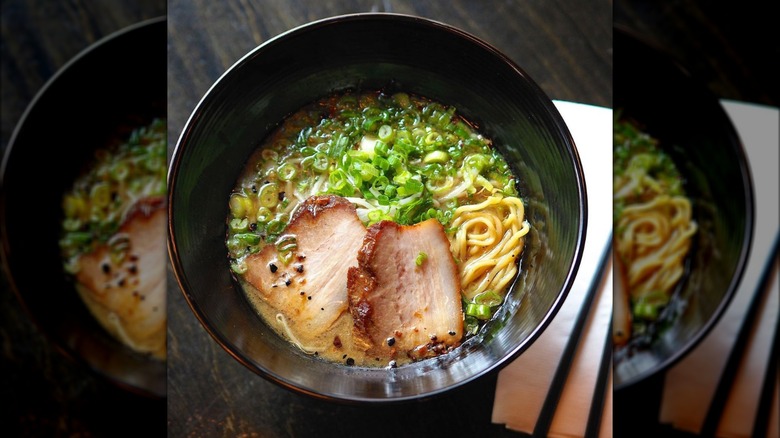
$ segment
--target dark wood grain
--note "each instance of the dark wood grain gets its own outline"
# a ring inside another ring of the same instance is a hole
[[[537,1],[437,1],[433,2],[367,1],[312,2],[292,1],[263,1],[169,1],[169,137],[176,140],[189,115],[205,92],[222,73],[251,49],[281,33],[310,21],[345,13],[379,11],[418,15],[450,24],[481,38],[503,52],[534,78],[551,98],[605,106],[611,106],[611,6],[606,2]],[[442,397],[430,400],[382,407],[335,404],[293,393],[252,373],[219,347],[202,328],[170,278],[169,299],[169,392],[168,431],[171,436],[353,436],[368,434],[372,436],[520,436],[490,422],[495,391],[495,375],[477,381]]]
[[[768,2],[749,2],[737,5],[720,2],[699,2],[692,0],[666,2],[662,5],[634,0],[619,0],[614,3],[614,21],[652,39],[659,45],[665,48],[686,67],[690,74],[720,98],[778,106],[780,102],[780,86],[777,80],[780,75],[780,43],[780,30],[777,26],[774,10]]]

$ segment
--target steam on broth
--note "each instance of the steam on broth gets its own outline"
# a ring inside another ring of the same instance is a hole
[[[501,154],[451,107],[408,93],[346,92],[335,94],[308,105],[288,117],[261,145],[249,161],[229,199],[226,243],[231,267],[249,299],[269,326],[302,349],[331,361],[366,366],[397,365],[447,352],[478,331],[498,310],[519,268],[519,260],[529,226],[516,187],[516,179]],[[408,319],[395,329],[381,309],[390,309],[377,290],[407,291],[394,298]],[[406,284],[386,284],[402,278],[432,283],[430,296]],[[419,334],[424,341],[410,350],[400,346]],[[327,283],[333,291],[310,290],[306,285]],[[385,258],[393,260],[393,272],[382,272]],[[422,241],[444,244],[444,257],[438,245],[424,246]],[[376,328],[381,326],[390,331],[386,338]],[[450,268],[456,281],[447,282]],[[314,262],[323,272],[309,269]],[[290,292],[301,299],[290,302]],[[326,257],[311,251],[327,251]]]

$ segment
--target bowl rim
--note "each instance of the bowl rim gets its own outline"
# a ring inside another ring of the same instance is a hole
[[[734,273],[723,297],[708,320],[696,332],[692,337],[672,354],[668,356],[654,367],[636,374],[626,381],[615,381],[615,392],[627,390],[666,372],[692,352],[708,335],[718,323],[736,294],[745,272],[753,243],[755,223],[755,204],[754,183],[749,161],[743,143],[730,118],[714,94],[692,75],[682,62],[670,53],[671,52],[649,37],[623,24],[617,23],[613,25],[614,35],[619,35],[623,38],[631,39],[653,52],[680,73],[681,78],[695,88],[707,105],[717,112],[723,129],[728,136],[727,141],[737,156],[746,205],[745,227],[742,237],[742,244]]]
[[[168,253],[176,283],[185,300],[201,326],[219,346],[240,363],[254,373],[294,392],[325,400],[346,403],[374,402],[391,403],[424,399],[441,395],[482,377],[496,372],[505,366],[533,344],[552,321],[562,306],[570,291],[577,275],[586,242],[588,211],[586,183],[580,157],[575,142],[567,125],[551,99],[531,77],[517,64],[494,46],[482,39],[457,27],[434,19],[408,14],[381,12],[362,12],[336,15],[315,20],[293,27],[257,45],[239,58],[222,73],[210,86],[191,111],[181,130],[170,160],[168,174]],[[576,237],[571,262],[567,267],[562,286],[538,325],[531,330],[526,338],[489,366],[454,384],[431,391],[408,396],[379,398],[332,394],[320,392],[315,389],[297,384],[243,357],[234,345],[208,321],[207,315],[189,292],[191,288],[181,261],[181,257],[176,238],[176,228],[174,222],[175,196],[178,177],[181,169],[181,158],[188,143],[187,138],[210,100],[234,72],[272,46],[301,33],[314,31],[321,27],[362,20],[400,20],[438,29],[477,46],[508,66],[532,88],[542,98],[545,112],[555,124],[556,129],[564,141],[577,184],[578,211]]]
[[[6,174],[20,133],[27,126],[30,115],[39,106],[39,102],[47,96],[49,90],[61,81],[61,77],[101,48],[119,39],[135,32],[167,21],[167,17],[162,15],[135,22],[102,36],[79,51],[54,72],[50,78],[46,80],[27,105],[15,125],[0,162],[0,263],[9,287],[37,330],[59,354],[80,365],[93,375],[110,383],[117,388],[152,399],[166,398],[165,390],[157,391],[132,384],[93,365],[47,330],[30,308],[16,280],[18,273],[14,273],[9,261],[11,249],[7,230],[6,187]]]

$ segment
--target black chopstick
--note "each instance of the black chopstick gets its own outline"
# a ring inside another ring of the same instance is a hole
[[[586,294],[584,303],[578,314],[570,337],[565,347],[540,413],[531,437],[538,438],[547,437],[559,400],[567,379],[591,309],[600,288],[605,271],[612,253],[612,237],[610,232],[607,247],[603,252],[593,279]]]
[[[700,433],[701,437],[714,437],[737,374],[743,356],[750,339],[753,324],[756,320],[772,275],[774,266],[778,253],[778,241],[780,237],[776,236],[775,240],[769,253],[770,255],[763,269],[758,283],[745,314],[734,344],[720,378],[706,416]]]
[[[760,437],[767,436],[769,422],[775,386],[780,378],[778,367],[778,355],[780,355],[780,316],[775,323],[772,345],[770,350],[769,359],[764,377],[762,389],[759,400],[759,404],[754,421],[752,436]],[[777,262],[775,268],[776,269],[780,266]],[[775,276],[779,274],[775,270]]]
[[[612,330],[608,329],[606,333],[600,365],[594,392],[587,422],[584,438],[594,438],[599,436],[602,420],[605,401],[608,387],[608,380],[612,365]],[[608,327],[612,327],[612,319]]]

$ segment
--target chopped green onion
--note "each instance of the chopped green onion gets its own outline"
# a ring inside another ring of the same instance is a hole
[[[491,311],[490,306],[483,304],[472,303],[468,303],[466,309],[466,315],[475,317],[480,320],[485,320],[489,319],[491,315]]]
[[[260,241],[260,236],[256,234],[252,233],[240,233],[233,236],[241,243],[248,245],[257,245]]]
[[[355,187],[352,184],[347,173],[342,169],[335,169],[329,176],[329,191],[335,194],[346,196],[353,196]]]
[[[231,231],[236,232],[242,231],[246,231],[248,228],[248,220],[245,218],[232,218],[229,224]]]
[[[258,222],[264,223],[270,221],[273,216],[273,214],[270,209],[269,209],[265,207],[260,207],[257,211],[256,218]]]
[[[377,141],[374,146],[374,151],[377,156],[386,157],[388,156],[388,143],[384,141]]]
[[[488,290],[478,294],[473,298],[473,302],[479,304],[483,304],[492,307],[498,306],[503,302],[503,298],[499,294],[492,290]]]
[[[278,252],[278,259],[283,263],[286,265],[292,260],[293,256],[293,252],[291,251],[286,251],[282,252]]]
[[[656,290],[648,292],[637,299],[633,306],[632,312],[635,318],[649,320],[653,320],[657,319],[661,309],[668,304],[669,298],[663,291]]]
[[[130,172],[128,164],[124,162],[117,162],[111,169],[110,173],[112,177],[115,181],[122,181],[126,179]]]
[[[278,251],[282,252],[286,252],[294,250],[297,248],[297,239],[295,235],[291,234],[286,234],[279,237],[276,243],[276,247]]]
[[[268,208],[272,208],[276,206],[279,200],[278,189],[277,184],[273,183],[267,183],[260,188],[258,192],[258,198],[261,206]]]
[[[422,266],[422,265],[427,259],[428,258],[427,253],[423,252],[419,252],[416,258],[415,259],[415,264],[418,266]]]
[[[67,218],[63,220],[63,228],[65,231],[72,232],[77,230],[81,227],[82,223],[81,219],[75,218]]]
[[[379,129],[377,134],[380,140],[384,142],[390,142],[393,140],[394,136],[394,132],[393,128],[387,125],[382,125]]]
[[[241,194],[233,194],[230,199],[229,204],[232,216],[235,218],[240,218],[245,217],[252,207],[252,201],[245,196]]]
[[[378,154],[373,157],[372,164],[373,164],[377,167],[383,171],[385,171],[389,170],[390,166],[390,165],[389,161]]]
[[[447,161],[449,157],[448,153],[444,151],[437,150],[430,152],[424,157],[423,162],[426,163],[443,163]]]
[[[269,235],[269,238],[275,239],[277,235],[279,235],[284,229],[286,225],[284,221],[277,219],[269,221],[266,227],[266,230]]]
[[[438,133],[433,131],[427,134],[424,139],[424,144],[427,145],[432,145],[439,141],[440,137]]]
[[[282,181],[288,181],[294,178],[297,172],[296,167],[291,163],[286,163],[277,169],[277,174]]]
[[[479,328],[479,320],[472,316],[466,315],[464,322],[464,328],[465,332],[474,335],[478,332]]]
[[[231,263],[231,268],[235,273],[240,275],[244,274],[247,270],[248,268],[245,262],[246,261],[240,260],[242,261],[236,261]]]
[[[92,204],[98,207],[104,207],[108,206],[111,200],[110,189],[109,185],[106,183],[96,183],[92,188],[90,195],[90,200]]]
[[[314,159],[312,163],[312,167],[317,171],[322,172],[326,170],[328,166],[329,162],[327,155],[324,153],[320,152],[314,155]]]
[[[86,206],[85,202],[83,198],[79,196],[69,195],[65,195],[63,202],[63,208],[66,218],[75,218],[81,216]]]

